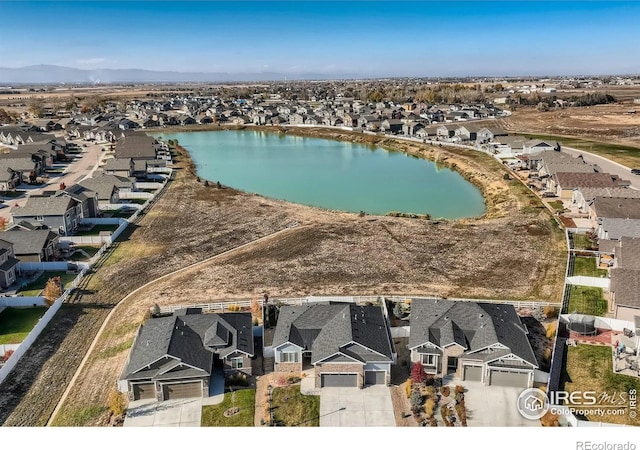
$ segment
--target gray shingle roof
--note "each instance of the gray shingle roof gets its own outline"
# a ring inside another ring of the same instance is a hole
[[[131,166],[131,162],[130,158],[112,158],[107,160],[103,169],[106,171],[108,170],[119,171],[126,171],[130,170]]]
[[[617,218],[640,219],[640,198],[614,198],[596,197],[593,202],[593,207],[598,218]]]
[[[192,314],[149,319],[142,326],[131,353],[129,362],[124,373],[126,379],[135,379],[159,377],[162,372],[172,369],[179,364],[188,364],[181,366],[180,371],[195,370],[194,374],[210,375],[214,352],[222,358],[236,351],[242,351],[250,356],[254,355],[252,322],[250,313],[227,313],[225,314]],[[227,331],[227,346],[217,347],[221,343],[220,334],[224,335],[223,331]],[[208,348],[206,344],[215,344],[216,348]],[[163,362],[154,364],[158,359]]]
[[[66,196],[30,196],[22,207],[14,207],[11,212],[14,218],[19,217],[44,216],[60,216],[65,214],[67,210],[73,207],[76,201]]]
[[[0,238],[12,243],[14,246],[14,252],[16,256],[25,255],[40,254],[48,241],[55,239],[59,236],[50,230],[16,231],[8,231],[0,232]]]
[[[580,187],[579,189],[584,199],[588,202],[592,201],[596,197],[607,197],[630,198],[640,198],[640,190],[637,190],[620,187],[606,188]]]
[[[526,334],[525,328],[512,305],[502,304],[467,302],[459,302],[444,300],[420,299],[413,299],[411,307],[411,328],[409,342],[409,348],[419,347],[429,342],[443,348],[449,345],[457,344],[464,348],[466,353],[474,352],[495,344],[501,344],[507,346],[515,355],[537,366],[537,362]]]
[[[565,172],[556,172],[554,176],[557,182],[562,189],[572,189],[582,187],[613,188],[621,185],[622,180],[607,173],[601,173],[589,172],[585,173]]]
[[[640,271],[640,238],[626,237],[622,237],[618,246],[614,248],[615,256],[617,263],[617,267],[625,269],[637,270]]]
[[[630,237],[640,237],[640,220],[621,218],[604,218],[600,227],[608,234],[608,238],[614,240],[620,240],[623,236]]]
[[[610,270],[611,280],[610,289],[615,295],[615,304],[621,306],[640,307],[640,272],[636,270],[620,268],[616,268]]]
[[[380,308],[373,306],[360,306],[350,303],[333,303],[331,304],[316,304],[297,306],[283,306],[278,317],[278,321],[274,335],[274,347],[290,342],[312,352],[311,362],[316,363],[338,352],[342,352],[362,362],[391,360],[392,353],[389,335],[386,322]]]

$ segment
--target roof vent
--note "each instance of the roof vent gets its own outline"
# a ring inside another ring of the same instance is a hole
[[[444,316],[445,321],[446,320],[449,320],[449,316]]]
[[[484,314],[480,313],[479,315],[479,319],[480,318],[484,317]]]

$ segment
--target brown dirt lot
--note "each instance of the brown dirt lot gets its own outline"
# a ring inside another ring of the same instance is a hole
[[[543,207],[516,182],[502,180],[503,168],[490,157],[468,151],[453,151],[323,130],[304,130],[305,134],[348,140],[358,139],[431,158],[456,168],[484,191],[488,208],[486,217],[455,222],[365,216],[321,210],[268,199],[231,190],[206,187],[196,182],[192,164],[186,164],[163,197],[116,248],[76,297],[72,307],[100,311],[100,316],[83,315],[65,329],[63,337],[46,331],[33,348],[53,347],[46,355],[30,350],[31,372],[19,368],[14,376],[0,387],[0,421],[8,425],[45,425],[107,313],[125,294],[159,276],[279,230],[295,220],[302,226],[153,285],[122,303],[113,314],[55,420],[54,425],[104,425],[109,420],[105,402],[121,371],[137,328],[152,304],[169,305],[254,297],[267,289],[272,297],[314,294],[370,294],[389,293],[560,300],[565,260],[564,237]]]

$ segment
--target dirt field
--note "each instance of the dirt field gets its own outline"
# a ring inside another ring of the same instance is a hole
[[[599,105],[588,107],[575,107],[542,112],[532,107],[523,107],[516,110],[508,118],[504,119],[504,123],[508,130],[531,133],[540,133],[599,138],[614,138],[628,144],[640,144],[640,113],[630,113],[639,109],[637,104],[618,104]]]
[[[50,352],[31,351],[29,369],[21,367],[0,389],[0,420],[7,425],[45,425],[107,313],[127,293],[157,277],[281,229],[295,221],[299,226],[263,242],[151,286],[117,307],[55,420],[54,425],[107,425],[106,397],[114,389],[139,324],[152,304],[167,305],[255,297],[267,289],[272,297],[314,294],[358,294],[391,293],[508,298],[560,299],[565,260],[564,238],[544,208],[516,182],[503,180],[503,167],[487,156],[467,151],[449,151],[411,144],[377,140],[379,144],[437,159],[440,163],[455,167],[484,190],[488,211],[484,218],[454,222],[408,219],[336,213],[240,193],[231,189],[215,189],[196,182],[193,166],[186,164],[163,197],[118,246],[75,298],[75,303],[64,308],[55,320],[67,320],[66,328],[44,333],[33,348],[50,347]],[[354,139],[347,133],[305,130],[307,134],[343,139]],[[78,308],[83,313],[65,317]]]

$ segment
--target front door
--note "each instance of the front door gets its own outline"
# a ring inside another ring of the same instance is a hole
[[[447,361],[447,374],[455,373],[457,371],[458,361],[458,357],[455,357],[449,356]]]

